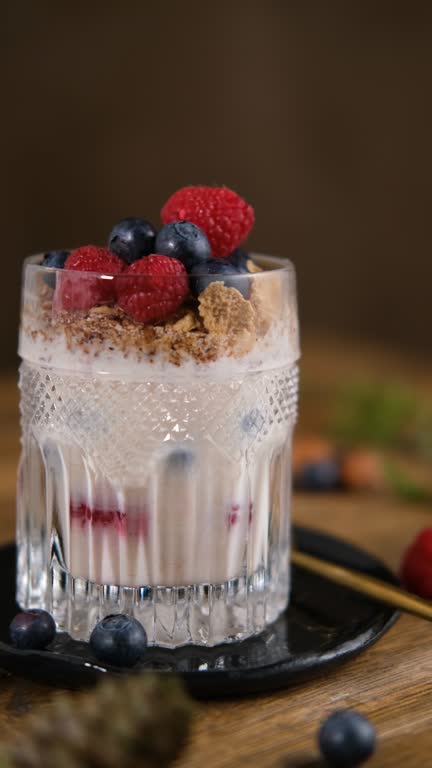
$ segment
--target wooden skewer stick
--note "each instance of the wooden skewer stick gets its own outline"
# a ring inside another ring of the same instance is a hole
[[[292,563],[299,567],[317,574],[331,581],[368,596],[380,602],[390,605],[410,614],[432,621],[432,603],[409,593],[398,587],[362,573],[293,549],[291,555]]]

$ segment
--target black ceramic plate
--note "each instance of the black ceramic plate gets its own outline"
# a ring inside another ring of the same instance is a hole
[[[286,613],[265,632],[257,637],[240,643],[221,646],[211,649],[189,646],[173,651],[151,648],[140,668],[181,674],[193,694],[202,697],[227,696],[276,689],[313,676],[363,651],[392,626],[398,614],[393,610],[295,567],[294,571],[291,603]],[[14,599],[15,571],[15,547],[0,548],[0,582],[2,586],[0,601],[0,667],[14,673],[65,687],[76,687],[93,683],[106,673],[123,674],[121,670],[101,664],[93,657],[87,644],[74,641],[65,634],[59,634],[48,651],[19,651],[8,644],[8,626],[17,609]],[[299,549],[354,568],[389,582],[396,583],[392,574],[382,563],[363,551],[343,541],[309,529],[295,528],[296,545]]]

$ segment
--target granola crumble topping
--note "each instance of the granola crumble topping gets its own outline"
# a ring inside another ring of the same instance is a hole
[[[250,302],[245,300],[237,290],[214,283],[209,286],[200,298],[199,307],[194,303],[187,304],[177,313],[162,324],[155,326],[146,326],[132,319],[118,306],[101,305],[84,312],[52,312],[52,301],[46,300],[43,305],[42,324],[35,326],[28,317],[28,323],[24,322],[24,330],[34,340],[41,338],[48,343],[63,335],[69,350],[79,350],[86,355],[100,356],[106,350],[117,350],[126,358],[132,355],[139,361],[144,359],[151,363],[157,354],[178,367],[186,360],[192,358],[198,363],[210,363],[222,357],[242,357],[252,349],[256,340],[255,331],[255,314]]]

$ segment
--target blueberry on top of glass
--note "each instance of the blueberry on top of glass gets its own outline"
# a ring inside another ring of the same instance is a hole
[[[195,265],[205,262],[211,257],[211,251],[209,242],[207,237],[201,229],[194,224],[188,221],[178,221],[167,224],[162,228],[157,236],[155,246],[156,253],[178,259],[182,262],[188,271]]]
[[[129,264],[137,260],[154,252],[154,247],[156,235],[156,231],[152,224],[145,220],[139,217],[128,217],[118,222],[113,228],[109,236],[108,243],[109,249]]]
[[[227,287],[236,288],[247,300],[250,292],[250,283],[237,268],[224,259],[212,259],[202,264],[198,264],[191,269],[190,274],[190,285],[192,294],[197,298],[212,282],[221,282]]]

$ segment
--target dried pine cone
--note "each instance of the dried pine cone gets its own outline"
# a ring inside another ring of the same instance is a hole
[[[0,753],[0,768],[120,768],[162,768],[175,759],[187,737],[192,708],[179,680],[148,673],[117,679],[106,679],[95,688],[76,695],[66,693],[23,720],[18,738],[12,743],[3,747]]]

